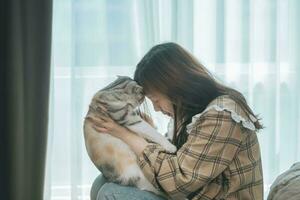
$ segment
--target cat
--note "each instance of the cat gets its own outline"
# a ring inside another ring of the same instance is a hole
[[[121,140],[108,134],[102,134],[96,131],[92,126],[92,122],[87,119],[90,117],[95,117],[103,115],[111,117],[114,120],[121,125],[126,127],[136,133],[140,136],[150,141],[160,144],[167,152],[174,153],[176,152],[176,147],[165,137],[156,131],[156,130],[139,116],[137,108],[143,102],[145,98],[142,87],[129,77],[125,76],[118,76],[117,80],[113,82],[106,87],[97,92],[93,97],[83,125],[84,135],[86,149],[90,158],[94,164],[110,182],[114,182],[123,185],[135,186],[141,189],[153,192],[162,196],[162,192],[157,190],[145,177],[137,162],[137,157],[127,144]]]

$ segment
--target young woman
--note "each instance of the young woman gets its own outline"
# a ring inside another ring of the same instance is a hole
[[[243,199],[241,200],[252,199],[258,200],[263,199],[263,175],[260,150],[256,132],[263,127],[260,122],[249,107],[243,95],[234,89],[227,87],[216,81],[206,68],[197,61],[193,56],[176,43],[164,43],[155,46],[146,54],[138,64],[135,73],[134,78],[144,89],[145,94],[152,102],[155,110],[170,116],[174,119],[174,131],[173,142],[178,148],[177,154],[169,154],[158,144],[148,142],[144,139],[134,134],[127,129],[117,124],[109,118],[95,119],[95,129],[105,132],[119,138],[128,144],[136,154],[139,164],[145,175],[155,187],[163,191],[172,199],[201,199],[205,200],[212,199]],[[148,192],[107,182],[101,188],[98,194],[98,200],[109,199],[114,193],[123,194],[121,199],[146,199],[153,200],[162,198]],[[138,194],[142,198],[137,198]]]

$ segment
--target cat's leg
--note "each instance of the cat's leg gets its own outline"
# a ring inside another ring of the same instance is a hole
[[[135,186],[141,189],[141,190],[145,190],[150,191],[154,193],[159,195],[163,195],[163,193],[155,188],[147,179],[144,175],[142,171],[136,161],[135,159],[135,162],[131,162],[126,160],[124,160],[124,162],[119,163],[123,166],[118,166],[122,168],[123,168],[122,174],[119,176],[117,181],[120,185]],[[134,154],[133,151],[132,154]]]
[[[139,178],[139,174],[134,170],[128,170],[128,169],[132,163],[136,163],[136,156],[129,146],[121,140],[108,134],[103,134],[99,133],[92,128],[89,123],[84,126],[85,141],[89,157],[95,165],[102,173],[109,182],[113,182],[125,185],[133,185]]]
[[[121,168],[123,169],[121,174],[120,175],[117,180],[117,184],[118,183],[122,185],[132,186],[136,186],[139,181],[141,177],[140,176],[141,174],[139,173],[140,169],[136,162],[135,158],[136,158],[134,153],[132,151],[132,156],[131,160],[124,160],[124,161],[119,163],[119,168]]]
[[[176,148],[168,139],[161,134],[155,129],[146,122],[143,119],[142,121],[133,125],[126,127],[133,131],[137,133],[140,136],[147,139],[159,144],[169,152],[172,153],[176,152],[177,149]]]
[[[155,188],[149,181],[145,176],[142,171],[143,170],[139,170],[140,172],[140,178],[136,185],[139,189],[143,190],[150,191],[160,196],[166,197],[165,196],[165,194],[161,191]]]

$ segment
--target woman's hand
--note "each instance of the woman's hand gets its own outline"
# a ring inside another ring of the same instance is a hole
[[[89,120],[94,124],[93,128],[101,133],[98,134],[109,134],[118,138],[122,140],[130,146],[132,150],[136,153],[137,156],[140,155],[148,144],[148,142],[143,138],[135,134],[125,127],[124,127],[120,125],[110,118],[108,117],[104,117],[104,116],[100,118],[91,117],[87,117],[87,120]]]
[[[127,128],[124,127],[115,122],[114,120],[109,117],[102,116],[98,118],[92,117],[87,117],[87,119],[91,121],[93,124],[93,128],[97,131],[101,133],[107,133],[118,138],[120,138],[124,132],[128,131]]]

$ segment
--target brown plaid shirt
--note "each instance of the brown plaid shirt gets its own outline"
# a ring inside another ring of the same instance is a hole
[[[242,123],[243,120],[249,122],[250,118],[235,101],[224,95],[217,98],[210,103],[207,108],[214,106],[226,109],[209,109],[201,113],[191,127],[186,143],[174,154],[167,153],[159,144],[150,143],[138,157],[139,164],[148,180],[157,188],[165,192],[170,198],[179,200],[188,199],[197,200],[195,199],[209,200],[213,199],[244,200],[263,200],[263,179],[260,150],[256,132]],[[242,119],[242,121],[237,120]]]

